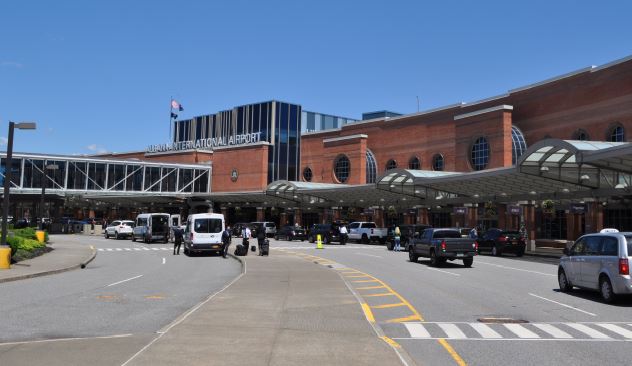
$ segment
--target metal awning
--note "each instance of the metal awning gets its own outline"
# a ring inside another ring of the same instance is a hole
[[[425,199],[440,196],[452,196],[449,192],[435,189],[421,183],[426,180],[431,180],[443,177],[454,177],[458,179],[463,173],[439,171],[418,170],[398,169],[392,169],[380,176],[376,181],[376,188],[385,191],[413,197],[419,199]]]

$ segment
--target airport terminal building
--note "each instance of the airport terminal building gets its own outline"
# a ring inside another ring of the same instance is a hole
[[[212,210],[226,214],[229,223],[268,220],[281,224],[297,222],[303,225],[337,219],[376,221],[380,226],[395,223],[421,223],[441,226],[527,228],[530,240],[572,240],[583,233],[611,227],[632,231],[632,147],[630,134],[632,130],[632,56],[597,67],[589,67],[479,101],[462,103],[406,115],[386,111],[367,113],[360,120],[306,111],[298,104],[274,101],[245,105],[212,114],[174,122],[170,143],[150,145],[143,151],[76,158],[25,154],[12,164],[12,190],[18,197],[11,209],[18,217],[26,211],[38,212],[40,183],[37,174],[45,178],[47,194],[48,215],[91,215],[113,219],[149,210],[186,213],[192,210]],[[47,171],[51,161],[64,168]]]

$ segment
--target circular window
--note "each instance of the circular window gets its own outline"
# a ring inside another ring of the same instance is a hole
[[[420,159],[416,156],[413,156],[409,161],[408,167],[412,170],[419,170],[421,167],[421,163]]]
[[[340,183],[344,183],[348,180],[350,169],[350,162],[346,155],[341,155],[336,158],[334,165],[334,171],[335,177]]]
[[[442,155],[440,154],[435,154],[432,161],[433,162],[432,166],[433,170],[438,171],[443,171],[444,167],[444,159]]]
[[[587,132],[585,130],[581,129],[580,129],[576,131],[573,137],[574,140],[587,141],[589,140],[589,136]]]
[[[386,165],[386,170],[395,169],[397,168],[397,162],[393,159],[389,159]]]
[[[620,125],[616,125],[610,130],[609,137],[609,141],[612,142],[622,142],[625,140],[623,127]]]
[[[482,170],[486,168],[489,161],[489,144],[486,138],[481,137],[476,140],[472,146],[471,151],[471,158],[470,162],[474,170],[478,171]]]
[[[305,167],[303,171],[303,177],[305,181],[310,182],[311,182],[313,176],[312,171],[310,167]]]

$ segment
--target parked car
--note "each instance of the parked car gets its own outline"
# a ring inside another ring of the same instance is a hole
[[[398,225],[400,229],[400,244],[402,248],[408,251],[408,245],[412,242],[411,238],[412,239],[416,233],[418,237],[425,229],[430,228],[430,225],[418,224],[411,225],[409,224],[401,224],[403,225]],[[394,246],[394,235],[395,225],[388,228],[386,244],[388,250],[393,250]]]
[[[297,239],[303,241],[307,238],[306,231],[302,228],[291,225],[287,225],[278,230],[274,237],[276,241],[281,238],[290,241]]]
[[[313,244],[317,239],[317,235],[321,235],[321,239],[324,244],[328,244],[335,241],[340,242],[340,234],[339,230],[340,226],[346,224],[346,223],[340,221],[329,224],[314,224],[308,231],[308,241]]]
[[[133,229],[135,224],[134,221],[128,220],[115,220],[108,225],[105,230],[105,238],[107,239],[112,236],[116,239],[130,237],[133,235]]]
[[[367,244],[373,241],[378,241],[382,244],[386,243],[388,229],[384,228],[378,228],[374,222],[353,222],[349,224],[349,228],[348,239],[353,240]]]
[[[496,228],[491,228],[484,233],[483,237],[478,239],[478,245],[479,253],[483,251],[489,251],[494,256],[500,256],[506,252],[510,252],[519,257],[523,256],[526,249],[526,243],[524,238],[519,231],[511,230],[503,230]]]
[[[467,238],[462,238],[459,230],[451,228],[430,228],[423,231],[419,238],[413,238],[412,243],[409,247],[409,258],[411,262],[417,262],[419,257],[429,257],[431,266],[437,266],[449,260],[462,259],[465,267],[471,267],[473,263],[473,258],[477,253],[478,245],[475,240]]]
[[[199,214],[193,214],[188,217],[184,234],[184,255],[190,255],[195,252],[210,252],[221,253],[223,248],[221,237],[225,227],[224,217],[222,214],[204,213]]]
[[[148,244],[156,240],[161,240],[165,243],[168,242],[170,230],[169,223],[170,219],[170,215],[166,213],[150,213],[146,214],[140,214],[137,216],[133,230],[132,241],[141,240]]]
[[[263,227],[266,233],[267,238],[268,237],[272,237],[276,234],[277,230],[276,225],[274,222],[252,222],[251,224]]]
[[[572,247],[564,250],[564,255],[560,260],[558,271],[558,280],[560,291],[565,292],[571,291],[575,287],[599,291],[603,299],[607,304],[613,302],[618,294],[632,294],[632,280],[629,267],[632,250],[632,232],[607,232],[585,235],[576,240]]]

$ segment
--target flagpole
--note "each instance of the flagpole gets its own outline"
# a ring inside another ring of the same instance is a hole
[[[171,142],[172,138],[171,134],[172,132],[172,124],[173,108],[172,104],[173,98],[171,95],[169,104],[170,106],[170,114],[169,131],[169,137],[170,141],[168,142]]]

